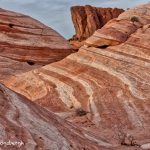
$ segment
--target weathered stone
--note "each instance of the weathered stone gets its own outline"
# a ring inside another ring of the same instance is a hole
[[[134,33],[137,29],[141,27],[141,23],[140,25],[135,23],[131,21],[125,20],[119,20],[115,19],[110,21],[103,27],[103,28],[96,31],[91,37],[87,39],[85,43],[89,46],[99,47],[104,45],[111,46],[117,45],[126,41],[132,33]]]
[[[9,11],[3,10],[5,9],[0,9],[0,69],[0,79],[8,77],[12,75],[22,73],[39,67],[62,59],[71,53],[73,52],[70,48],[68,41],[66,40],[60,35],[55,31],[49,27],[48,27],[36,20],[28,16],[21,14]]]
[[[28,16],[13,12],[4,10],[5,9],[0,9],[0,63],[0,67],[3,68],[7,68],[13,70],[14,67],[18,68],[20,69],[18,70],[29,70],[36,67],[34,65],[41,64],[39,65],[48,64],[52,62],[55,62],[62,59],[71,53],[72,53],[72,51],[70,47],[68,42],[59,34],[55,31],[49,27],[48,27],[36,20]],[[7,63],[3,62],[7,61]],[[14,71],[16,72],[15,68]],[[17,63],[20,62],[22,63]],[[26,68],[21,68],[24,67]]]
[[[85,43],[89,46],[100,47],[105,45],[110,46],[119,45],[117,44],[123,43],[129,38],[131,34],[135,32],[136,30],[141,28],[142,26],[145,30],[145,26],[147,28],[149,28],[150,20],[150,16],[149,18],[150,12],[149,7],[146,6],[148,5],[142,5],[144,6],[137,7],[133,9],[129,9],[126,13],[122,13],[118,18],[110,21],[101,29],[97,30]]]
[[[99,145],[99,141],[95,141],[96,137],[89,132],[72,125],[68,122],[55,115],[54,113],[48,111],[33,103],[24,97],[20,95],[15,93],[4,86],[0,84],[0,141],[0,149],[7,150],[16,150],[20,149],[25,150],[31,150],[35,149],[42,150],[61,150],[59,149],[66,150],[75,149],[98,150],[104,147]],[[109,148],[109,143],[104,141],[104,145],[105,143]],[[10,145],[9,143],[10,140]]]
[[[147,150],[149,150],[150,148],[150,143],[145,144],[141,145],[141,148]]]
[[[124,10],[122,9],[114,8],[100,8],[94,7],[87,5],[85,6],[75,6],[71,7],[71,10],[72,20],[75,28],[76,34],[74,35],[72,40],[76,40],[81,41],[86,39],[91,36],[94,32],[95,31],[100,28],[104,26],[108,21],[114,18],[117,18],[119,14],[121,14]]]
[[[22,74],[14,74],[13,76],[2,79],[1,82],[11,89],[23,95],[29,99],[51,111],[55,112],[57,115],[62,116],[76,127],[77,125],[94,135],[94,137],[84,134],[86,137],[96,142],[105,149],[106,148],[118,150],[134,149],[141,150],[140,143],[149,143],[150,135],[150,113],[149,109],[150,103],[150,46],[149,42],[150,38],[150,12],[150,4],[140,6],[135,9],[131,9],[121,14],[118,18],[111,21],[100,30],[97,31],[98,37],[95,45],[94,35],[88,39],[86,45],[81,48],[78,52],[70,55],[62,60]],[[75,114],[76,110],[83,110],[87,113],[81,116]],[[120,138],[120,137],[125,135],[132,135],[125,138],[124,144]],[[138,17],[139,22],[133,20],[137,19],[131,19],[130,16],[134,16]],[[133,144],[129,137],[132,137]],[[100,135],[104,138],[99,137]]]

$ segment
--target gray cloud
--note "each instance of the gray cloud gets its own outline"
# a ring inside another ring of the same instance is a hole
[[[74,34],[74,30],[71,19],[70,12],[70,7],[74,5],[83,5],[88,4],[99,7],[116,7],[127,8],[132,7],[139,4],[148,2],[150,0],[133,0],[135,1],[127,0],[0,0],[0,7],[2,8],[11,10],[23,13],[31,16],[39,20],[45,24],[51,27],[67,38],[69,38]]]

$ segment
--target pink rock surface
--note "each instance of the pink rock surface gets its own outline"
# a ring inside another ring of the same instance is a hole
[[[40,127],[43,127],[41,122],[37,118],[42,117],[46,122],[50,119],[52,124],[57,130],[52,134],[52,130],[45,132],[40,129],[40,133],[45,136],[48,132],[48,136],[55,134],[61,133],[61,136],[56,143],[62,143],[62,137],[64,137],[67,143],[74,142],[72,149],[86,149],[92,150],[94,149],[135,150],[139,150],[145,147],[149,146],[150,140],[150,113],[149,109],[150,103],[150,47],[149,43],[150,37],[150,4],[146,4],[127,11],[123,13],[116,19],[111,21],[100,30],[96,32],[97,36],[96,38],[95,34],[88,39],[86,45],[81,48],[78,52],[70,55],[58,62],[47,65],[37,69],[34,69],[28,72],[11,74],[11,76],[2,78],[1,82],[14,91],[23,95],[40,106],[28,101],[24,100],[22,101],[22,96],[16,103],[16,96],[11,97],[14,105],[20,110],[21,115],[26,115],[26,110],[22,113],[20,108],[23,104],[17,103],[20,101],[25,104],[27,103],[28,107],[32,107],[30,111],[31,119],[36,112],[35,122],[40,122]],[[24,126],[28,125],[27,131],[39,135],[37,124],[30,122],[30,116],[28,121],[23,120]],[[9,95],[12,91],[7,92],[6,88],[2,86],[2,93],[6,93],[8,96],[3,101],[10,101]],[[52,137],[48,137],[49,140],[56,141]],[[43,110],[40,105],[50,111]],[[58,144],[54,146],[59,149]],[[70,147],[64,147],[67,149],[71,149]],[[5,111],[9,110],[6,106]],[[2,121],[2,126],[5,126]],[[38,130],[35,132],[34,128]],[[115,32],[111,29],[114,28]],[[46,146],[50,145],[44,144]]]
[[[86,39],[91,36],[94,32],[95,31],[100,28],[104,26],[108,21],[114,18],[116,18],[124,11],[123,9],[115,8],[103,8],[93,7],[89,5],[85,5],[87,6],[75,6],[71,7],[71,11],[72,19],[75,29],[76,33],[73,37],[74,41],[75,40],[81,41]]]
[[[1,144],[0,149],[5,150],[19,150],[17,149],[26,150],[61,150],[59,149],[66,150],[77,150],[81,149],[92,150],[98,150],[104,147],[100,145],[98,140],[97,142],[97,137],[89,132],[82,130],[66,121],[57,116],[53,113],[46,110],[42,108],[38,105],[33,103],[24,97],[10,90],[4,86],[0,84],[0,140]],[[9,145],[3,144],[10,141],[15,143]],[[110,144],[102,140],[109,148]],[[19,142],[16,145],[15,142]]]
[[[13,12],[8,11],[1,9],[0,10],[0,23],[1,21],[0,28],[1,32],[0,33],[0,45],[1,43],[0,50],[1,48],[0,55],[2,56],[21,61],[31,61],[40,63],[48,63],[57,61],[63,58],[69,54],[71,53],[70,47],[67,41],[59,34],[55,31],[49,27],[48,27],[36,20],[28,16],[27,16]]]
[[[103,45],[96,45],[94,40],[91,39],[96,35],[94,35],[88,39],[90,43],[89,47],[84,46],[76,53],[70,55],[61,61],[47,65],[38,69],[35,69],[29,72],[15,75],[8,79],[1,81],[11,89],[29,98],[29,99],[54,112],[58,115],[83,129],[93,133],[94,137],[101,135],[105,141],[109,141],[109,148],[113,149],[125,150],[126,149],[141,149],[139,145],[150,143],[150,119],[149,121],[150,113],[149,109],[150,103],[150,55],[149,36],[150,30],[149,26],[150,20],[150,4],[146,5],[143,5],[125,12],[115,20],[113,20],[97,32],[104,36],[97,37],[102,44]],[[112,44],[108,44],[107,47],[98,47],[101,46],[105,46],[102,41],[104,39],[111,43],[113,39],[121,39],[114,47]],[[119,31],[118,33],[111,32],[109,37],[108,31],[111,31],[112,27],[110,24],[114,26],[115,29]],[[139,20],[135,22],[132,22],[130,17],[135,15]],[[96,138],[100,145],[108,148],[103,142]],[[125,33],[126,39],[122,38]],[[76,111],[81,110],[80,113]]]
[[[2,9],[0,9],[0,69],[0,80],[5,78],[9,78],[9,76],[22,73],[42,66],[62,59],[71,53],[72,53],[72,51],[69,44],[67,40],[66,40],[59,34],[55,31],[49,27],[48,27],[36,20],[28,16],[21,14]]]

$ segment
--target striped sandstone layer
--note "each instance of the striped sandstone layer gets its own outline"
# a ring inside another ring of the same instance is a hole
[[[21,14],[9,11],[2,9],[0,9],[0,69],[1,67],[0,72],[1,76],[28,71],[38,67],[42,65],[51,63],[62,59],[68,55],[72,52],[68,43],[62,36],[55,31],[49,27],[48,27],[36,20],[28,16]]]
[[[75,32],[75,34],[69,41],[72,46],[75,50],[77,50],[82,46],[84,45],[85,40],[91,36],[95,31],[101,28],[110,20],[114,18],[117,18],[120,14],[124,12],[124,10],[123,9],[115,8],[107,8],[95,7],[88,5],[84,6],[75,6],[71,7],[71,13],[72,19],[74,26],[76,34]]]
[[[71,51],[68,42],[59,34],[55,31],[49,27],[48,27],[36,20],[28,16],[12,12],[6,10],[0,9],[0,31],[1,29],[0,36],[0,56],[6,57],[9,58],[20,61],[31,61],[39,63],[49,63],[54,62],[60,60],[68,55]]]
[[[18,144],[11,145],[1,144],[0,149],[3,150],[47,150],[84,150],[82,149],[91,150],[97,150],[101,149],[105,145],[108,147],[112,146],[100,137],[98,142],[97,137],[89,132],[82,130],[57,116],[53,113],[46,110],[36,104],[33,103],[24,97],[8,89],[4,85],[0,84],[0,139],[1,143],[10,141],[13,142],[18,142]]]
[[[85,40],[93,34],[96,30],[101,28],[110,20],[114,18],[116,18],[124,11],[123,9],[115,8],[105,8],[95,7],[88,5],[84,6],[75,6],[71,7],[71,13],[72,19],[75,29],[76,33],[73,37],[72,40],[82,41]]]
[[[112,20],[87,40],[85,45],[76,53],[70,55],[63,60],[26,73],[16,75],[2,82],[11,89],[25,96],[31,100],[67,119],[74,124],[76,124],[82,128],[92,132],[95,136],[102,135],[104,140],[109,141],[112,150],[115,145],[119,150],[132,149],[141,149],[139,145],[150,143],[150,109],[149,111],[150,103],[150,47],[149,43],[150,37],[150,4],[146,4],[129,10],[123,13],[116,19]],[[74,114],[73,112],[81,109],[85,111],[84,115],[80,116],[78,113]],[[124,147],[124,145],[128,145],[128,147]]]

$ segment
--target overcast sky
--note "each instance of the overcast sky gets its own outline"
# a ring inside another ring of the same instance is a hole
[[[57,31],[65,37],[68,38],[72,37],[73,33],[74,35],[74,30],[71,19],[70,12],[70,7],[74,5],[82,5],[89,4],[98,7],[112,7],[129,8],[136,6],[136,5],[146,3],[150,1],[150,0],[0,0],[0,7],[2,8],[11,10],[23,13],[31,16],[39,20],[45,24],[51,27]]]

